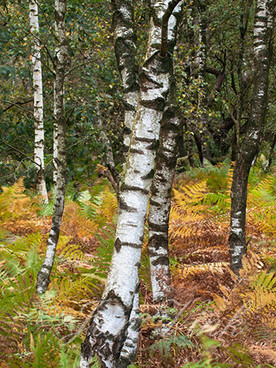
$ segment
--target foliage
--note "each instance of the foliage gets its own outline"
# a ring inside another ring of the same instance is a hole
[[[142,325],[140,345],[136,367],[170,366],[175,367],[271,367],[275,365],[274,347],[275,341],[275,251],[273,235],[275,180],[271,174],[262,174],[256,170],[251,173],[249,189],[248,234],[251,238],[248,255],[244,260],[240,280],[229,271],[227,242],[229,203],[228,198],[231,182],[231,170],[227,164],[219,167],[200,169],[177,181],[174,191],[170,230],[174,307],[168,311],[169,319],[164,321],[158,316],[158,306],[152,305],[148,282],[148,267],[145,253],[143,257],[141,292]],[[45,249],[46,236],[50,222],[38,197],[28,195],[21,182],[4,189],[0,197],[1,211],[0,284],[1,288],[0,309],[0,339],[1,361],[8,367],[78,367],[80,344],[92,311],[96,306],[103,289],[112,253],[116,215],[116,196],[108,187],[105,180],[100,180],[89,190],[79,191],[76,199],[74,191],[68,191],[56,262],[53,269],[50,287],[44,296],[38,297],[35,293],[35,280]],[[163,326],[168,333],[160,336]],[[222,198],[225,194],[225,199],[218,202],[215,196]],[[193,229],[190,233],[187,226]]]
[[[171,336],[167,336],[154,343],[150,346],[150,352],[152,353],[156,352],[160,355],[161,359],[165,359],[165,360],[171,357],[170,351],[173,346],[174,351],[178,348],[185,348],[188,346],[193,346],[192,342],[183,334],[181,332],[180,334]]]
[[[78,366],[80,343],[83,330],[82,324],[85,319],[89,320],[91,311],[97,304],[97,298],[101,295],[107,272],[113,246],[114,228],[114,217],[116,210],[116,198],[107,188],[106,184],[99,184],[97,200],[90,202],[94,212],[94,221],[87,219],[83,207],[75,202],[68,200],[66,204],[65,216],[58,248],[56,264],[53,270],[49,291],[39,298],[35,293],[35,286],[36,278],[45,250],[45,237],[43,233],[48,231],[48,219],[41,211],[39,198],[26,195],[22,181],[9,188],[5,188],[0,198],[1,206],[1,223],[4,229],[12,229],[14,234],[2,229],[1,234],[0,260],[1,264],[0,283],[1,287],[0,310],[1,325],[0,330],[1,361],[11,367],[43,367],[49,366],[53,367]],[[38,223],[43,219],[40,226],[42,232],[36,232],[37,228],[34,223]],[[26,237],[19,236],[18,227],[20,223],[20,234],[30,232]],[[98,242],[94,235],[95,231],[102,235]],[[13,205],[16,211],[12,212],[9,203]],[[97,244],[89,249],[88,244]],[[99,225],[104,228],[99,230]],[[84,199],[80,196],[79,201]]]

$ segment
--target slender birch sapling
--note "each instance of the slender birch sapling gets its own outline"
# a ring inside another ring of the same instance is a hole
[[[64,108],[64,82],[68,52],[68,47],[65,28],[66,0],[55,0],[55,20],[56,34],[58,42],[55,52],[55,70],[54,93],[54,142],[56,151],[56,156],[54,156],[54,168],[56,172],[54,184],[55,194],[55,200],[51,228],[47,243],[46,257],[37,277],[37,293],[45,293],[50,282],[50,275],[53,265],[55,257],[57,243],[59,238],[60,228],[64,207],[65,194],[66,156],[65,152],[66,148],[65,144],[66,132],[66,122]]]
[[[43,91],[41,59],[40,47],[39,32],[38,6],[36,0],[29,0],[29,9],[30,29],[32,36],[32,54],[33,76],[34,104],[34,155],[36,188],[43,198],[46,204],[48,203],[48,199],[45,179],[44,166],[44,135],[43,112]]]

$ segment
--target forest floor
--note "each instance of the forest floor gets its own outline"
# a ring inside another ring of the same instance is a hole
[[[219,367],[276,367],[276,276],[276,211],[275,207],[276,189],[276,179],[274,174],[264,174],[258,169],[251,173],[248,194],[247,227],[248,253],[243,262],[243,269],[238,279],[229,269],[228,239],[229,227],[230,193],[232,172],[228,165],[217,167],[178,176],[174,186],[169,231],[173,305],[167,308],[168,321],[156,317],[161,307],[153,304],[151,298],[149,265],[146,252],[147,232],[145,237],[141,270],[141,323],[139,349],[136,363],[132,367],[142,368],[175,367],[198,367],[202,368]],[[0,281],[1,289],[0,312],[0,367],[48,367],[77,367],[81,343],[84,338],[91,314],[99,301],[104,285],[112,252],[116,219],[116,197],[105,180],[98,180],[88,191],[86,187],[77,194],[68,190],[61,234],[49,289],[42,297],[36,295],[35,290],[36,277],[45,253],[46,242],[51,223],[52,201],[47,205],[42,205],[39,198],[25,191],[22,180],[10,187],[4,188],[0,198]],[[160,329],[166,321],[167,335],[161,336]]]

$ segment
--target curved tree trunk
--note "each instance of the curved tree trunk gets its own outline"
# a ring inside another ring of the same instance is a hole
[[[66,148],[65,144],[66,128],[66,122],[64,110],[64,81],[68,51],[65,26],[66,0],[55,0],[55,10],[56,32],[58,43],[55,53],[55,71],[54,94],[54,134],[57,153],[55,158],[54,156],[54,166],[56,173],[54,185],[55,191],[55,200],[52,220],[52,224],[47,244],[47,250],[45,259],[37,277],[37,293],[43,293],[46,291],[50,281],[50,274],[53,266],[56,250],[57,243],[59,238],[60,228],[64,208],[65,192],[66,170],[66,156],[65,152]]]
[[[248,176],[254,157],[257,155],[265,123],[266,114],[268,83],[270,54],[270,36],[271,26],[270,19],[273,19],[272,14],[275,14],[275,6],[271,9],[273,2],[268,0],[257,0],[254,28],[254,86],[251,117],[248,130],[243,142],[237,159],[235,165],[233,175],[233,181],[231,191],[231,220],[229,241],[230,247],[230,260],[231,268],[237,275],[242,265],[242,257],[246,252],[246,241],[245,230],[246,214],[247,192]]]
[[[162,17],[172,2],[164,1],[155,1],[155,23],[152,20],[146,60],[142,69],[140,79],[141,91],[136,114],[134,122],[132,140],[127,160],[126,171],[122,180],[117,222],[116,237],[111,265],[103,298],[93,315],[86,339],[82,345],[82,351],[80,367],[88,367],[92,357],[97,354],[101,362],[102,367],[114,368],[125,367],[130,364],[134,357],[127,354],[125,342],[131,335],[128,328],[132,310],[138,295],[139,280],[138,276],[143,238],[144,228],[150,189],[154,171],[154,163],[159,135],[160,125],[167,96],[170,90],[172,73],[172,60],[170,55],[160,56]],[[130,349],[131,355],[134,349]],[[137,325],[132,327],[138,329]]]
[[[29,5],[30,30],[33,36],[32,49],[33,78],[34,100],[34,152],[35,174],[36,189],[37,189],[44,199],[45,203],[48,203],[48,199],[44,171],[44,135],[43,112],[43,93],[42,74],[41,59],[39,34],[38,6],[36,0],[30,0]]]

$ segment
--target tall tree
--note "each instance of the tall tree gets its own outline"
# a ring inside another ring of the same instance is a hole
[[[29,5],[30,31],[33,37],[32,44],[33,45],[32,50],[33,78],[34,100],[34,152],[35,174],[36,187],[38,191],[43,197],[45,202],[48,203],[47,191],[46,186],[44,170],[44,135],[43,112],[43,89],[42,78],[41,55],[40,50],[39,29],[38,6],[37,2],[34,0],[30,0]]]
[[[231,193],[231,220],[229,241],[230,247],[230,257],[231,267],[234,272],[238,274],[239,270],[242,266],[242,257],[247,251],[245,228],[246,218],[247,188],[249,172],[253,161],[258,152],[265,124],[267,105],[267,98],[269,78],[269,72],[271,53],[271,33],[275,15],[275,2],[268,0],[256,0],[256,7],[254,29],[254,41],[253,60],[254,64],[253,85],[254,83],[250,119],[246,135],[241,145],[239,154],[235,163]]]
[[[156,303],[164,302],[166,304],[167,299],[170,298],[171,288],[170,272],[169,267],[168,231],[171,202],[171,192],[175,170],[178,146],[177,139],[180,134],[180,119],[178,115],[178,110],[176,105],[172,104],[166,108],[162,121],[160,137],[160,144],[157,155],[155,174],[151,190],[150,205],[148,222],[149,224],[149,234],[148,251],[150,259],[151,279],[153,302]]]
[[[47,250],[45,259],[37,277],[37,293],[44,293],[49,285],[51,270],[53,266],[56,250],[57,243],[59,238],[60,228],[64,207],[66,176],[66,146],[65,142],[66,134],[66,120],[64,108],[64,83],[66,67],[68,56],[68,46],[65,27],[66,0],[55,0],[55,19],[56,35],[58,42],[55,52],[55,69],[54,92],[54,144],[56,144],[56,154],[54,157],[54,166],[56,173],[54,184],[55,194],[55,200],[51,228],[47,243]]]
[[[127,367],[133,357],[129,357],[125,354],[121,357],[121,351],[126,339],[129,335],[128,330],[129,321],[139,283],[138,273],[140,261],[145,221],[149,196],[149,192],[154,172],[154,162],[157,144],[159,137],[160,125],[166,101],[171,85],[171,80],[173,71],[171,55],[167,53],[167,35],[161,40],[162,19],[169,16],[179,1],[164,1],[154,1],[152,5],[153,17],[150,30],[147,53],[140,77],[141,90],[133,128],[132,139],[127,161],[125,174],[122,180],[119,204],[116,237],[111,265],[103,297],[93,315],[86,339],[82,345],[82,351],[80,367],[88,367],[92,357],[97,354],[103,367]],[[169,28],[173,25],[171,21]]]
[[[175,172],[178,144],[178,138],[180,135],[180,118],[175,96],[175,86],[171,85],[170,93],[161,123],[160,140],[159,147],[157,153],[155,167],[155,172],[151,188],[149,213],[148,218],[149,234],[148,251],[150,262],[152,294],[154,303],[166,302],[171,292],[171,284],[169,267],[168,236],[169,218],[171,202],[171,191]],[[169,28],[171,33],[168,46],[168,52],[173,53],[176,42],[177,27],[181,18],[182,8],[182,1],[175,8],[171,15],[171,21],[174,25]],[[166,22],[163,18],[162,33],[166,36],[169,17]]]

